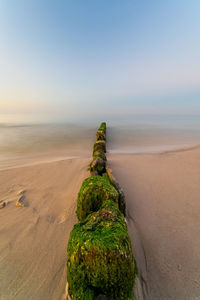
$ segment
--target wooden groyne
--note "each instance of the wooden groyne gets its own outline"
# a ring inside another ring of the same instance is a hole
[[[125,200],[123,192],[107,165],[106,156],[106,123],[102,123],[99,128],[96,134],[96,140],[93,147],[93,159],[89,167],[91,176],[84,180],[78,195],[76,213],[79,220],[71,232],[68,244],[67,253],[67,286],[68,294],[67,299],[93,300],[98,298],[105,297],[112,300],[126,300],[134,298],[133,291],[136,269],[130,240],[125,219]]]

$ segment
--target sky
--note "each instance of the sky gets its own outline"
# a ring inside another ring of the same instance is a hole
[[[72,0],[0,0],[0,120],[9,117],[19,119],[25,116],[29,119],[75,120],[94,117],[130,116],[136,114],[200,114],[200,0],[169,0],[165,1],[157,0]]]

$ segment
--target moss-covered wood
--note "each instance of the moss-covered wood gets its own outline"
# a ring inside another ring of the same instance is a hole
[[[93,300],[97,299],[99,295],[106,295],[106,298],[112,300],[116,299],[123,300],[133,299],[133,290],[136,268],[132,252],[131,243],[128,234],[127,226],[124,218],[125,212],[125,204],[124,195],[119,185],[112,174],[111,170],[106,166],[106,123],[102,122],[96,134],[97,140],[94,144],[93,149],[93,159],[90,165],[90,172],[92,176],[84,180],[78,195],[76,214],[80,222],[74,226],[69,238],[67,253],[67,270],[68,290],[72,300]]]
[[[106,155],[104,151],[94,151],[93,154],[93,158],[100,158],[104,160],[105,162],[107,160]]]
[[[98,130],[96,134],[97,141],[98,140],[106,140],[106,135],[104,131],[102,130]]]
[[[103,131],[104,131],[105,134],[106,132],[106,122],[102,122],[98,130]]]
[[[130,239],[128,235],[127,227],[123,215],[119,210],[116,203],[112,201],[105,201],[100,210],[91,214],[83,221],[75,225],[70,235],[68,246],[67,271],[67,278],[69,285],[69,292],[73,297],[73,299],[89,299],[94,300],[100,294],[105,294],[109,300],[126,300],[133,297],[132,293],[133,289],[135,273],[135,268]]]
[[[106,172],[105,169],[106,165],[106,161],[101,158],[97,158],[99,157],[95,158],[94,158],[92,162],[90,164],[90,171],[91,175],[101,175]]]
[[[76,213],[79,220],[83,220],[86,216],[92,212],[99,210],[105,200],[111,200],[117,203],[118,206],[118,198],[119,196],[117,190],[113,187],[115,186],[111,185],[107,175],[103,177],[98,175],[95,175],[85,179],[78,194],[77,207]]]
[[[106,152],[106,144],[104,140],[99,140],[95,142],[93,148],[93,152],[100,151]]]

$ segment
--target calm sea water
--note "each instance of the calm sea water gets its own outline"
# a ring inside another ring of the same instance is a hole
[[[88,156],[92,154],[92,145],[95,139],[95,135],[99,122],[86,122],[78,124],[69,124],[65,123],[59,124],[5,124],[0,124],[0,168],[6,168],[37,160],[41,160],[85,155]],[[140,116],[131,117],[127,120],[107,120],[108,131],[107,132],[108,139],[107,144],[108,151],[115,153],[142,153],[155,152],[193,145],[200,144],[200,120],[199,116]]]
[[[132,120],[122,121],[120,123],[117,121],[112,123],[108,141],[110,150],[111,152],[132,153],[148,153],[176,149],[180,147],[189,146],[200,144],[200,116],[157,116],[143,116],[135,116]]]
[[[2,125],[0,127],[0,169],[5,169],[9,167],[21,165],[25,165],[39,161],[48,161],[73,157],[86,156],[90,155],[89,151],[92,147],[95,133],[95,129],[91,127],[83,125],[78,126],[69,124],[36,124],[32,125],[24,124],[25,125],[16,124]]]

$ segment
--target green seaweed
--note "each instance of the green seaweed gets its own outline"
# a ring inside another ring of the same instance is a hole
[[[102,130],[98,130],[96,134],[97,141],[98,140],[106,140],[106,135],[104,131]]]
[[[93,146],[93,153],[97,151],[101,151],[106,152],[106,144],[104,140],[98,140],[97,142],[96,140]]]
[[[75,225],[70,235],[67,252],[67,278],[69,285],[69,292],[73,299],[96,299],[99,294],[105,294],[109,300],[125,300],[133,298],[133,290],[135,275],[135,266],[130,239],[128,235],[127,225],[122,214],[119,210],[115,202],[109,200],[104,202],[100,210],[91,214],[83,221]]]
[[[77,207],[76,213],[79,220],[83,220],[86,216],[92,212],[99,210],[102,204],[105,200],[112,200],[118,204],[118,198],[119,196],[117,190],[110,183],[108,176],[103,176],[95,175],[85,179],[82,185],[78,194]]]
[[[105,162],[107,160],[106,155],[104,151],[94,151],[93,154],[93,158],[100,158],[104,160]]]
[[[91,174],[92,175],[101,175],[106,172],[105,168],[106,164],[106,161],[101,158],[97,158],[99,157],[95,158],[94,158],[92,162],[90,164],[90,169],[89,167]]]
[[[105,134],[106,132],[106,123],[104,122],[102,122],[98,130],[103,131]]]

